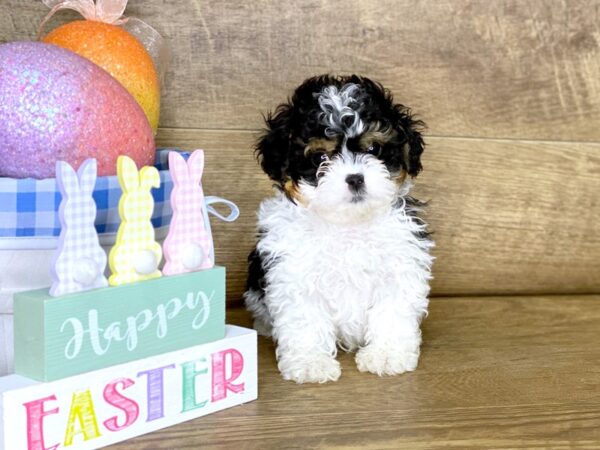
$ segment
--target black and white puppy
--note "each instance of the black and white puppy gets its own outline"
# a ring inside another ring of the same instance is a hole
[[[411,185],[407,178],[416,176],[422,168],[420,160],[424,145],[420,130],[424,124],[412,118],[408,108],[394,102],[391,94],[379,84],[360,76],[335,77],[326,75],[309,79],[296,89],[293,97],[266,118],[267,128],[256,147],[262,168],[280,189],[275,196],[262,201],[258,214],[259,241],[249,257],[249,276],[245,302],[253,317],[257,331],[276,340],[278,366],[284,378],[298,383],[337,380],[342,372],[336,358],[337,348],[355,352],[358,370],[389,375],[415,370],[418,362],[421,340],[420,323],[427,311],[433,241],[428,239],[425,225],[416,215],[420,203],[408,196]]]

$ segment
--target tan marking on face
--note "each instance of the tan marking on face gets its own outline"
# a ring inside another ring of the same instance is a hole
[[[393,138],[397,133],[391,126],[384,127],[378,122],[369,127],[369,128],[361,137],[359,142],[361,149],[365,150],[369,148],[373,143],[377,143],[383,146]]]
[[[287,195],[299,204],[306,207],[306,201],[299,191],[299,187],[294,181],[290,179],[290,180],[286,181],[283,187],[284,190]]]
[[[403,169],[401,169],[399,173],[394,175],[392,179],[397,186],[402,186],[406,180],[407,176],[407,172]]]
[[[308,156],[312,153],[321,152],[325,152],[330,157],[336,149],[337,145],[337,139],[317,138],[310,138],[308,143],[305,147],[304,151],[304,155]]]

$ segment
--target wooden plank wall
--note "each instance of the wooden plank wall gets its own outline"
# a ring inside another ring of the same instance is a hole
[[[145,19],[171,40],[174,57],[166,76],[158,144],[207,150],[206,192],[236,201],[243,211],[237,224],[214,224],[218,260],[228,267],[228,298],[239,299],[244,286],[245,258],[253,242],[255,211],[261,198],[270,194],[270,185],[253,160],[252,147],[261,126],[261,114],[281,102],[306,77],[325,72],[362,74],[381,81],[428,123],[425,171],[416,181],[416,196],[432,201],[427,212],[437,244],[433,295],[564,293],[600,292],[600,51],[600,1],[532,0],[302,0],[297,2],[177,0],[131,0],[127,13]],[[0,7],[0,42],[33,38],[46,7],[36,0],[2,0]],[[49,28],[76,16],[64,13],[50,22]]]

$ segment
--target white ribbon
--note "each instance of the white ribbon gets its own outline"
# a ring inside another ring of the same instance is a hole
[[[159,77],[162,83],[170,58],[170,50],[167,41],[152,27],[140,19],[123,16],[128,0],[92,0],[41,0],[50,10],[41,23],[38,30],[38,38],[40,38],[45,25],[59,10],[70,9],[79,13],[87,20],[97,21],[122,27],[138,39],[146,49],[152,58]]]
[[[42,0],[43,3],[50,8],[50,12],[45,17],[40,25],[39,30],[40,35],[45,24],[51,19],[54,14],[60,10],[69,9],[76,11],[80,14],[87,20],[97,21],[115,25],[121,25],[127,22],[128,19],[123,16],[128,0],[96,0],[95,4],[93,0]]]

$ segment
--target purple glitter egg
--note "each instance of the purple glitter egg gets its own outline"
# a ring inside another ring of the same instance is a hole
[[[60,160],[66,161],[76,168],[86,159],[92,157],[98,159],[98,176],[115,175],[117,157],[122,154],[132,157],[138,166],[151,165],[154,160],[155,145],[152,130],[142,109],[125,88],[105,71],[90,61],[70,51],[53,45],[36,42],[15,42],[0,45],[0,176],[16,178],[50,178],[55,176],[55,161]]]

